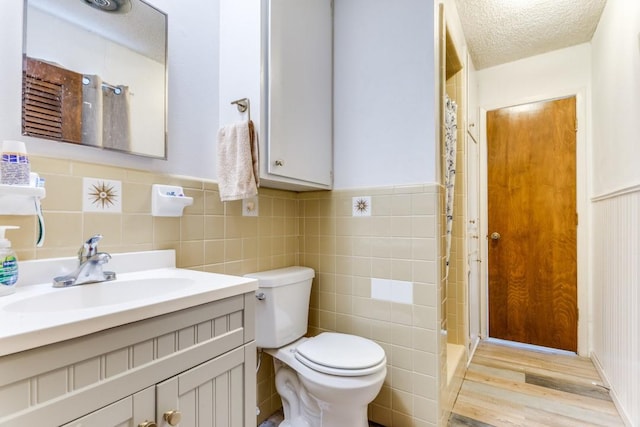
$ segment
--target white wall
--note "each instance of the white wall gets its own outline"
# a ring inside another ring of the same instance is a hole
[[[436,182],[435,168],[436,162],[435,127],[434,2],[421,0],[336,0],[334,14],[334,186],[337,189]]]
[[[640,184],[640,171],[638,160],[640,156],[640,121],[638,116],[640,112],[640,57],[639,52],[640,2],[615,0],[608,2],[592,42],[593,48],[593,111],[595,120],[593,130],[593,155],[597,162],[594,166],[593,186],[595,195],[616,190],[629,185]]]
[[[5,2],[0,18],[0,77],[0,140],[13,139],[24,140],[30,153],[48,156],[74,159],[206,178],[215,179],[215,142],[218,125],[218,53],[219,3],[206,0],[193,0],[187,8],[181,3],[169,0],[152,0],[148,2],[169,15],[168,29],[169,57],[168,74],[169,82],[168,161],[139,157],[97,149],[21,136],[22,18],[23,6],[21,1]]]
[[[479,70],[477,74],[479,89],[478,95],[480,107],[486,110],[523,103],[537,101],[546,98],[564,96],[581,92],[590,89],[590,47],[588,43],[576,46],[485,69]]]
[[[589,308],[589,295],[590,291],[588,241],[589,210],[587,200],[589,192],[588,161],[590,131],[591,57],[589,43],[576,46],[477,71],[478,89],[478,102],[481,109],[481,174],[483,193],[482,197],[483,217],[487,218],[486,205],[486,111],[498,108],[577,94],[577,112],[579,127],[577,134],[577,192],[579,221],[578,230],[578,306],[581,314],[578,329],[578,352],[587,356],[589,349]],[[486,220],[482,225],[481,235],[488,235]],[[487,259],[487,245],[483,242],[483,259]]]
[[[261,3],[254,0],[220,0],[221,16],[225,16],[220,23],[219,77],[222,82],[219,93],[220,124],[223,125],[248,119],[246,113],[239,112],[236,106],[229,104],[235,100],[246,98],[250,99],[250,108],[251,118],[259,135],[263,134],[261,126],[264,112],[263,105],[266,101],[261,95],[262,70],[261,65],[261,52],[262,14]],[[266,159],[265,153],[261,153],[261,159]]]
[[[601,20],[592,41],[593,107],[593,161],[592,165],[594,222],[591,234],[593,251],[592,263],[594,294],[593,354],[612,387],[613,395],[628,423],[635,426],[640,425],[640,320],[638,313],[640,305],[640,245],[640,143],[640,49],[639,45],[640,21],[640,3],[635,1],[609,0],[605,8]]]

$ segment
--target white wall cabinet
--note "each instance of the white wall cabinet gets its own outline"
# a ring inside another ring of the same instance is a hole
[[[260,147],[260,177],[262,186],[300,191],[332,188],[333,175],[333,9],[331,0],[263,0],[259,2],[244,0],[221,0],[220,97],[220,121],[222,125],[247,118],[248,113],[239,113],[230,103],[236,99],[249,98],[251,118],[258,129]]]
[[[180,415],[179,426],[242,427],[256,426],[255,397],[256,390],[254,324],[254,292],[237,296],[54,344],[0,357],[0,427],[41,425],[72,427],[88,426],[150,427],[155,423],[160,427],[172,426],[164,414],[176,410]]]

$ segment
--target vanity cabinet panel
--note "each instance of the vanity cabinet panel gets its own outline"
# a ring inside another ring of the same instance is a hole
[[[105,407],[95,411],[74,421],[63,425],[62,427],[108,426],[123,427],[136,427],[140,424],[146,421],[153,421],[155,414],[155,387],[148,387],[148,388]]]
[[[251,292],[232,297],[49,345],[0,357],[0,427],[47,425],[70,425],[137,426],[145,420],[155,420],[159,426],[163,426],[156,414],[175,408],[156,405],[156,386],[174,378],[182,388],[201,379],[216,392],[208,399],[203,399],[198,409],[199,413],[213,412],[219,400],[235,420],[228,426],[255,426],[255,392],[256,386],[255,363],[254,320],[255,295]],[[188,386],[199,390],[201,384]],[[151,389],[152,400],[146,399]]]
[[[243,403],[245,399],[245,370],[244,349],[240,348],[235,350],[183,373],[162,383],[157,386],[157,405],[158,411],[156,417],[160,426],[164,425],[162,421],[165,411],[176,410],[182,414],[180,425],[184,427],[207,426],[239,426],[250,425],[244,420],[245,412]]]

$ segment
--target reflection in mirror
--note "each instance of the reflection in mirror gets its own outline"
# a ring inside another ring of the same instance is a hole
[[[166,81],[167,15],[140,0],[25,0],[24,37],[22,133],[26,135],[42,138],[93,146],[157,158],[166,158]]]

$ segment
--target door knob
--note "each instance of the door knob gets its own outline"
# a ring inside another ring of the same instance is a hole
[[[140,427],[157,427],[157,424],[153,421],[144,421],[137,426]]]
[[[181,419],[181,414],[182,413],[177,410],[172,410],[165,412],[163,415],[164,420],[168,422],[168,424],[172,426],[176,426],[180,423]]]
[[[496,232],[492,232],[490,236],[492,240],[499,240],[501,237],[500,233]]]

